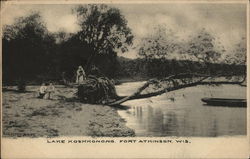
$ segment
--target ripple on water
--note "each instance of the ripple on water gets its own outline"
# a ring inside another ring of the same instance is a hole
[[[233,107],[235,108],[223,107],[212,107],[203,105],[200,99],[206,97],[231,98],[246,98],[246,87],[242,87],[235,85],[223,85],[214,87],[204,86],[199,86],[187,88],[164,94],[155,97],[144,99],[127,101],[123,105],[129,105],[131,109],[124,111],[120,109],[119,113],[127,122],[127,126],[135,130],[137,136],[193,136],[212,137],[230,135],[246,135],[246,108],[241,108]],[[118,95],[128,95],[132,93],[144,83],[142,82],[132,82],[116,86]]]

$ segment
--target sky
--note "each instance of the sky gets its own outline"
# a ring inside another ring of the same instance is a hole
[[[132,29],[136,41],[150,33],[155,25],[161,24],[165,24],[168,28],[173,30],[175,34],[184,40],[201,28],[205,28],[210,32],[216,36],[229,52],[232,50],[234,45],[240,41],[241,37],[246,36],[246,4],[227,4],[189,3],[167,3],[157,4],[108,4],[114,7],[119,8],[122,14],[124,15],[128,22],[128,26]],[[60,31],[64,31],[73,33],[80,29],[77,24],[76,17],[72,12],[72,9],[77,5],[73,4],[41,4],[37,5],[25,4],[12,4],[4,7],[2,20],[2,24],[12,24],[19,16],[24,16],[33,11],[39,11],[46,24],[49,31],[53,32]],[[135,58],[136,54],[135,50],[131,49],[126,53],[122,55],[126,57]]]

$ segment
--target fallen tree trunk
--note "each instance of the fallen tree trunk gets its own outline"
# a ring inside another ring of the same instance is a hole
[[[180,74],[176,75],[173,75],[166,78],[162,79],[159,81],[152,79],[147,82],[134,93],[128,96],[118,96],[118,97],[115,102],[105,103],[110,106],[119,105],[129,100],[140,99],[152,97],[160,95],[165,93],[189,87],[191,87],[199,85],[210,85],[229,84],[236,84],[241,85],[243,81],[244,82],[245,78],[241,81],[204,81],[211,77],[207,75],[195,74]],[[140,94],[141,92],[147,88],[150,84],[154,84],[163,81],[171,81],[173,85],[172,87],[168,87],[158,91],[150,93],[144,94]],[[187,82],[188,81],[184,82],[186,84],[178,85],[179,84],[175,80],[182,77],[200,77],[198,76],[203,76],[198,80],[194,82],[188,83],[191,81]]]
[[[121,105],[119,104],[123,103],[128,100],[137,99],[147,98],[163,94],[164,93],[183,88],[194,86],[196,85],[201,81],[209,77],[204,77],[203,79],[198,82],[185,85],[186,86],[176,86],[171,88],[167,88],[162,90],[151,93],[145,94],[139,94],[153,81],[148,82],[145,84],[134,93],[132,95],[121,98],[121,99],[111,103],[108,103],[108,105],[112,105],[110,106],[117,105]],[[169,80],[171,78],[170,76]],[[153,82],[155,82],[154,80]]]
[[[127,100],[131,100],[140,99],[147,98],[157,96],[162,94],[165,93],[181,89],[185,88],[190,87],[201,85],[213,85],[217,84],[215,85],[224,84],[234,84],[241,85],[241,83],[237,82],[201,82],[197,83],[189,84],[188,85],[176,87],[174,88],[165,89],[160,91],[155,92],[146,94],[140,94],[136,96],[130,96],[131,97]],[[128,96],[119,96],[120,97],[117,99],[122,99],[128,97]],[[113,105],[113,103],[109,103],[111,104],[107,104],[109,105]],[[122,103],[125,102],[124,100]]]
[[[231,81],[226,78],[222,82],[220,77],[224,77],[229,75],[219,75],[211,77],[210,75],[184,73],[169,76],[165,78],[159,80],[155,79],[152,79],[148,81],[135,91],[135,92],[128,96],[118,96],[116,93],[115,86],[113,81],[105,77],[100,77],[98,78],[94,76],[89,76],[87,80],[83,84],[77,85],[77,90],[78,88],[77,94],[80,101],[85,103],[102,104],[108,105],[112,106],[119,105],[129,100],[140,99],[147,98],[160,95],[164,93],[173,91],[189,87],[200,85],[208,85],[231,84],[237,84],[241,85],[244,80],[240,81],[238,77],[236,81]],[[220,81],[217,80],[220,79]],[[228,76],[231,77],[233,76]]]

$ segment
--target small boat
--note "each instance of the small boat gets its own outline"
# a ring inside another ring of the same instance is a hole
[[[219,98],[202,98],[201,100],[206,103],[208,104],[206,105],[215,106],[221,106],[236,107],[247,107],[247,103],[246,99],[235,99]]]

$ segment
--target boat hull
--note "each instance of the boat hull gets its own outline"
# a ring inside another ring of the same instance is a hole
[[[201,100],[207,104],[207,105],[212,106],[220,106],[235,107],[246,107],[247,105],[246,99],[234,99],[218,98],[202,98]]]

